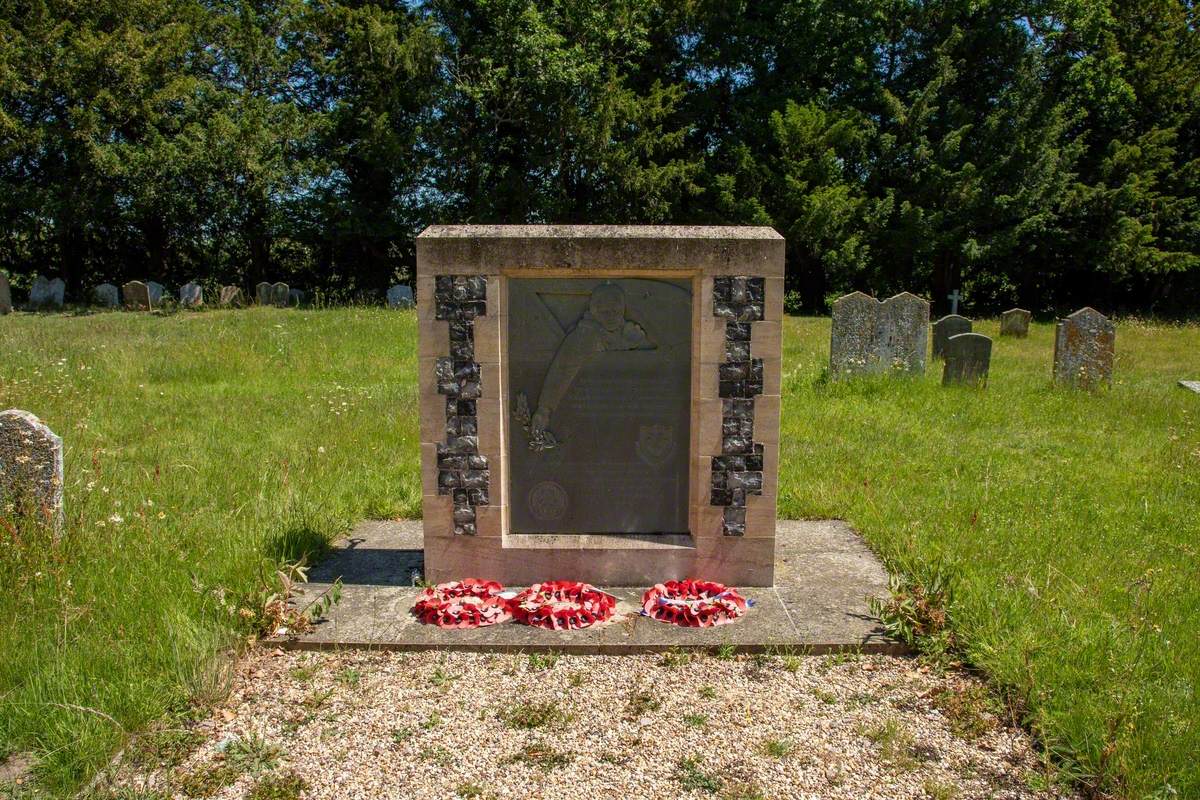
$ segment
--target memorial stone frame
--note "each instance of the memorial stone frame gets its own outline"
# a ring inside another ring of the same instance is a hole
[[[429,227],[417,238],[420,434],[426,579],[437,582],[475,576],[516,585],[557,578],[617,586],[645,586],[673,578],[703,578],[746,587],[773,584],[779,442],[784,239],[771,228],[670,226],[448,226]]]

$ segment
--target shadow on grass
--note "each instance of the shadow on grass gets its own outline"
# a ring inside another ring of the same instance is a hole
[[[293,563],[300,562],[306,565],[313,565],[326,557],[331,549],[326,535],[311,525],[302,523],[293,525],[269,538],[265,544],[264,551],[267,557],[279,563]]]

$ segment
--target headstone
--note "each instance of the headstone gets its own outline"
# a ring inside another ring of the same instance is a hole
[[[288,304],[290,291],[287,283],[277,282],[270,287],[270,301],[272,305],[279,307],[286,307]]]
[[[972,321],[956,314],[952,314],[943,317],[932,324],[932,357],[944,357],[946,342],[952,336],[972,331]]]
[[[244,295],[241,289],[236,286],[223,286],[219,296],[219,305],[223,307],[241,307],[245,305]]]
[[[165,287],[154,281],[150,281],[146,284],[149,292],[151,303],[155,308],[160,306],[165,295]]]
[[[875,369],[877,360],[874,350],[874,333],[878,318],[880,304],[872,297],[861,292],[855,292],[839,298],[832,305],[832,317],[830,371],[834,377],[871,371]]]
[[[298,307],[302,305],[305,298],[305,294],[302,290],[296,289],[289,289],[288,294],[288,305],[291,307]]]
[[[928,344],[929,302],[910,293],[904,292],[889,298],[881,304],[875,334],[875,345],[880,365],[887,370],[924,374]]]
[[[413,308],[415,304],[413,293],[411,287],[401,284],[391,286],[387,292],[387,302],[389,307],[394,309],[403,308]]]
[[[961,299],[961,295],[958,289],[954,289],[951,294],[947,296],[947,299],[951,301],[951,315],[958,315],[958,306]]]
[[[6,516],[11,510],[49,523],[57,530],[61,529],[63,513],[63,457],[62,440],[31,413],[15,409],[0,412],[0,516]]]
[[[261,282],[256,285],[255,298],[258,305],[263,306],[271,304],[271,299],[272,285],[267,282]]]
[[[153,305],[148,285],[140,281],[130,281],[123,286],[122,291],[125,308],[129,310],[150,310]]]
[[[116,286],[108,283],[104,283],[94,287],[92,292],[93,300],[99,305],[109,308],[114,308],[120,306],[120,291]]]
[[[1057,322],[1054,355],[1054,378],[1057,383],[1089,389],[1111,383],[1115,350],[1115,325],[1103,315],[1088,306]]]
[[[1181,387],[1200,394],[1200,380],[1181,380],[1178,382]]]
[[[983,334],[967,332],[954,335],[947,340],[944,350],[943,385],[957,384],[986,385],[990,364],[992,340]]]
[[[62,307],[64,301],[65,285],[61,279],[50,280],[38,275],[31,286],[29,300],[30,307],[37,310]]]
[[[1002,313],[1000,319],[1000,336],[1027,337],[1031,317],[1031,311],[1015,308]]]
[[[4,274],[0,273],[0,316],[8,314],[12,312],[11,288],[8,279]]]
[[[179,292],[180,306],[187,308],[195,308],[204,304],[202,288],[194,282],[189,282],[180,288]]]

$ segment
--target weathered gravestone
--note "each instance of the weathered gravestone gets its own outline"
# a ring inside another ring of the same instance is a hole
[[[835,378],[857,373],[890,372],[924,373],[928,334],[929,302],[906,292],[899,294],[880,302],[861,292],[856,292],[838,299],[834,304],[831,334],[831,373]]]
[[[387,302],[389,307],[394,309],[401,308],[413,308],[415,304],[413,293],[411,287],[401,284],[397,284],[389,288],[387,292]]]
[[[1000,336],[1027,337],[1031,317],[1031,311],[1015,308],[1002,313],[1000,319]]]
[[[146,285],[148,290],[152,306],[156,308],[161,306],[165,293],[165,287],[154,281],[149,281]]]
[[[258,305],[263,306],[271,304],[272,290],[272,284],[265,282],[261,282],[255,286],[255,300]]]
[[[0,517],[14,514],[27,515],[51,525],[57,530],[61,530],[63,511],[63,459],[62,440],[31,413],[15,409],[0,412]]]
[[[0,273],[0,316],[8,314],[12,312],[11,288],[8,279],[4,274]]]
[[[964,333],[972,332],[972,321],[956,314],[951,314],[938,319],[932,326],[932,354],[935,358],[944,357],[946,343],[950,337]]]
[[[93,288],[92,292],[92,296],[95,303],[101,306],[109,308],[114,308],[120,306],[120,291],[116,286],[108,283],[103,283]]]
[[[291,307],[299,307],[304,303],[305,297],[305,293],[301,290],[292,288],[288,290],[288,299],[287,304]]]
[[[967,332],[948,337],[944,350],[943,385],[964,384],[982,386],[986,385],[990,364],[992,340],[985,335],[971,332]]]
[[[202,288],[194,282],[189,282],[181,287],[179,291],[179,301],[181,306],[185,308],[195,308],[204,304]]]
[[[1054,355],[1054,378],[1057,383],[1088,389],[1111,383],[1115,353],[1115,326],[1106,317],[1090,307],[1086,307],[1057,322]]]
[[[235,307],[239,308],[245,305],[245,300],[241,288],[234,286],[223,286],[219,296],[219,305],[223,307]]]
[[[61,308],[64,302],[65,284],[61,279],[48,280],[41,276],[37,276],[30,289],[29,304],[32,309],[39,310],[55,308]]]
[[[647,585],[671,578],[699,576],[739,585],[770,585],[773,579],[783,303],[783,239],[770,229],[654,226],[467,226],[433,226],[418,236],[416,292],[420,338],[419,384],[426,578],[436,581],[477,574],[515,585],[558,576],[613,585]]]
[[[153,306],[148,284],[134,280],[126,283],[122,288],[123,299],[125,308],[129,310],[150,310]]]
[[[290,291],[287,283],[278,282],[270,286],[270,303],[277,307],[288,307]]]

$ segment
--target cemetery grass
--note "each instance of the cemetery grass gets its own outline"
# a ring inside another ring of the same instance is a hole
[[[66,440],[68,531],[56,544],[25,528],[0,534],[0,753],[34,751],[40,785],[58,793],[75,789],[136,731],[154,721],[180,719],[221,693],[232,650],[247,638],[273,566],[316,549],[361,517],[419,516],[414,315],[373,309],[302,311],[256,309],[236,312],[7,317],[0,326],[0,406],[34,411]],[[854,524],[895,572],[950,585],[949,632],[925,643],[935,656],[944,649],[982,670],[1053,757],[1064,776],[1124,797],[1200,795],[1194,752],[1200,752],[1200,557],[1200,402],[1174,382],[1199,370],[1200,327],[1123,322],[1118,327],[1116,385],[1096,395],[1055,390],[1049,384],[1052,326],[1034,325],[1028,340],[996,339],[989,389],[940,388],[940,366],[919,379],[827,381],[829,319],[796,318],[786,321],[780,512],[784,517],[842,517]],[[995,336],[995,320],[976,327]]]

